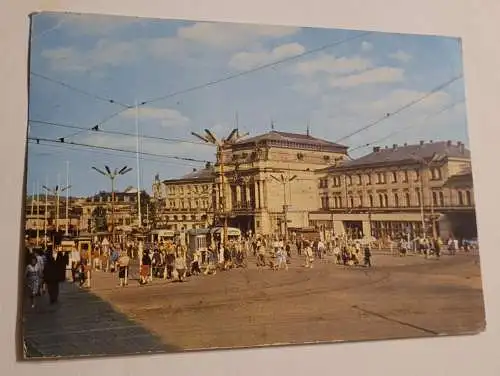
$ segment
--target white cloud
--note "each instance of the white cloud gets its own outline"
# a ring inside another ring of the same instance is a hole
[[[405,90],[401,89],[399,90],[395,90],[391,92],[386,96],[379,100],[368,103],[365,107],[367,109],[382,112],[380,111],[390,112],[394,111],[401,107],[419,99],[428,94],[427,92],[423,92],[411,90]],[[451,96],[447,93],[443,91],[439,91],[434,93],[412,106],[413,109],[418,110],[430,110],[442,107],[451,102]]]
[[[350,58],[346,57],[336,57],[332,55],[320,55],[319,57],[305,61],[296,64],[294,71],[298,74],[310,77],[318,73],[325,73],[337,75],[338,74],[345,74],[353,72],[360,71],[370,68],[373,64],[368,60],[363,58],[355,57]]]
[[[178,30],[178,37],[186,41],[191,41],[207,45],[214,48],[231,49],[240,47],[260,40],[264,38],[280,38],[297,33],[301,29],[296,27],[268,26],[228,23],[220,23],[198,22],[190,26],[183,27]]]
[[[53,70],[78,71],[87,71],[102,66],[118,66],[124,63],[131,63],[137,61],[138,56],[136,47],[130,42],[116,42],[105,39],[100,39],[91,51],[82,51],[72,47],[62,47],[51,49],[46,49],[42,51],[41,56],[49,60],[50,65]]]
[[[409,54],[401,50],[396,51],[398,52],[392,53],[388,56],[391,58],[399,61],[405,63],[409,62],[412,58],[413,57]]]
[[[378,67],[373,69],[344,77],[333,77],[330,81],[330,86],[333,87],[347,88],[362,85],[386,83],[400,82],[404,80],[404,70],[399,68],[387,67]]]
[[[230,67],[237,70],[248,70],[260,65],[264,65],[270,63],[302,54],[306,50],[303,46],[297,43],[290,43],[281,45],[269,51],[242,52],[237,53],[232,56],[229,62]]]
[[[49,16],[49,19],[53,19],[54,26],[39,33],[38,36],[63,28],[65,33],[69,33],[73,36],[80,36],[84,35],[95,36],[106,35],[124,28],[144,21],[143,19],[132,17],[122,17],[93,14],[71,14],[63,13],[59,14],[55,13]]]
[[[160,121],[160,124],[164,127],[168,127],[183,126],[189,123],[190,119],[182,114],[178,111],[173,109],[163,108],[143,107],[139,107],[138,115],[141,122],[156,121]],[[131,109],[121,113],[121,116],[127,118],[135,118],[136,114],[135,109]]]
[[[367,52],[373,50],[373,44],[365,41],[364,40],[361,44],[361,50],[365,52]]]

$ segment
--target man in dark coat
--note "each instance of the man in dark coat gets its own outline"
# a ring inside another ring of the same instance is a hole
[[[47,263],[44,268],[44,280],[47,286],[50,303],[53,304],[57,303],[59,294],[59,283],[65,281],[65,274],[66,266],[68,259],[68,255],[65,255],[61,252],[52,252],[50,249],[47,253]]]

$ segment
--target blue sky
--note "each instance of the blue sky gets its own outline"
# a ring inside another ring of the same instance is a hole
[[[269,131],[272,118],[277,130],[304,133],[309,122],[313,136],[336,141],[356,130],[420,98],[440,85],[462,74],[460,41],[454,38],[342,30],[144,19],[110,16],[42,13],[32,18],[31,62],[30,97],[29,103],[30,137],[50,139],[65,137],[67,141],[136,151],[135,137],[86,132],[70,137],[76,130],[34,122],[41,121],[87,128],[97,124],[104,130],[135,134],[135,110],[126,110],[105,123],[100,122],[123,107],[81,93],[37,76],[41,75],[98,96],[128,105],[161,97],[238,73],[243,75],[217,84],[146,104],[139,109],[140,132],[145,135],[182,139],[190,142],[176,143],[147,139],[141,139],[142,150],[149,153],[209,160],[214,158],[214,147],[197,143],[190,133],[208,128],[223,136],[234,127],[237,112],[240,129],[253,135]],[[464,79],[458,79],[415,105],[342,142],[353,149],[352,157],[368,153],[372,149],[357,147],[384,138],[382,146],[422,140],[453,140],[468,143],[465,108]],[[29,145],[28,174],[28,192],[32,192],[37,181],[41,186],[48,179],[51,186],[66,180],[66,160],[70,165],[70,177],[73,195],[88,195],[109,187],[109,181],[92,170],[91,166],[119,168],[127,164],[135,169],[117,180],[118,190],[137,185],[135,154],[41,142]],[[145,155],[141,162],[141,187],[151,191],[151,183],[156,172],[163,179],[178,177],[204,164]],[[246,72],[262,65],[279,61],[350,38],[344,43],[251,73]]]

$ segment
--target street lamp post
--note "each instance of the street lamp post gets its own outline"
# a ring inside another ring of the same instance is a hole
[[[95,167],[91,167],[93,169],[102,175],[109,178],[111,182],[111,196],[112,194],[111,201],[111,229],[113,241],[115,240],[114,232],[115,230],[114,214],[115,192],[115,185],[114,187],[115,178],[121,175],[123,175],[131,171],[133,169],[125,166],[119,170],[117,168],[113,171],[107,166],[105,166],[105,172]]]
[[[270,175],[271,179],[272,178],[283,186],[283,205],[284,227],[284,231],[285,241],[288,241],[288,206],[286,196],[286,187],[289,183],[297,178],[297,175],[290,176],[288,175],[281,174],[279,178],[273,175]]]
[[[420,171],[420,199],[422,226],[424,233],[424,239],[426,233],[425,229],[424,208],[424,185],[423,178],[425,167],[429,168],[441,162],[447,156],[435,153],[429,160],[423,158],[416,155],[412,155],[412,159],[416,161],[421,164]],[[434,240],[437,236],[437,231],[435,223],[434,204],[434,200],[431,193],[430,202],[430,207],[431,213],[430,217],[432,229],[432,233]],[[431,188],[428,192],[432,192]]]
[[[223,243],[224,247],[227,243],[227,237],[228,223],[226,209],[225,184],[225,172],[224,168],[225,166],[223,156],[223,152],[225,148],[233,144],[242,138],[249,134],[240,135],[238,129],[234,128],[226,139],[218,139],[209,129],[205,129],[205,135],[203,136],[195,132],[191,132],[192,135],[198,138],[207,143],[212,144],[216,146],[216,153],[218,161],[220,166],[221,182],[221,190],[220,194],[221,206],[220,212],[221,212],[224,218]]]

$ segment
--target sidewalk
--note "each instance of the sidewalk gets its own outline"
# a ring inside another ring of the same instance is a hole
[[[116,311],[112,306],[92,293],[69,282],[61,283],[59,302],[55,305],[50,305],[46,295],[39,298],[35,309],[25,304],[23,319],[24,324],[23,331],[28,350],[27,359],[34,359],[42,357],[62,357],[120,355],[153,352],[176,351],[174,347],[162,343],[160,339],[121,313]]]

